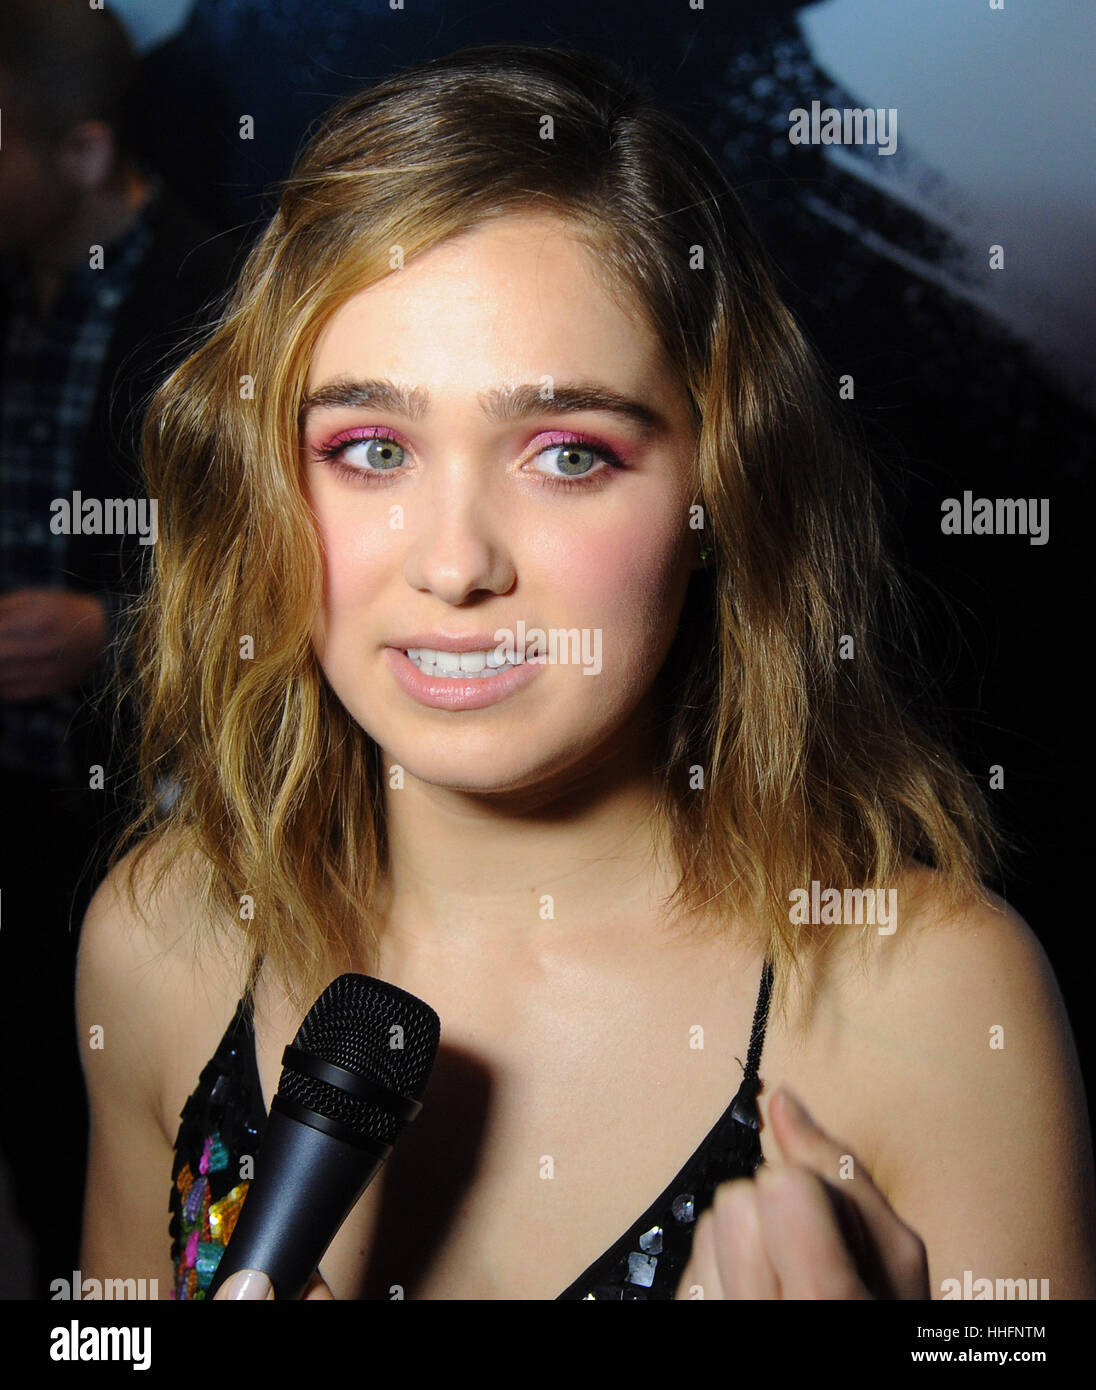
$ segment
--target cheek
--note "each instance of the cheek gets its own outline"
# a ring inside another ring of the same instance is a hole
[[[370,604],[382,590],[383,578],[391,569],[402,532],[390,528],[387,510],[367,513],[319,489],[312,490],[310,498],[323,558],[323,601],[313,625],[313,642],[320,659],[336,658],[345,641],[350,646],[359,644],[364,626],[370,615]]]
[[[380,520],[364,524],[344,510],[342,515],[331,518],[320,530],[325,558],[325,597],[328,608],[335,614],[373,590],[377,577],[386,564],[398,532],[388,530]]]
[[[549,612],[556,611],[582,625],[602,628],[606,662],[611,660],[610,644],[617,647],[623,657],[645,661],[668,648],[683,597],[686,579],[680,530],[668,524],[656,532],[647,520],[636,525],[610,529],[583,538],[561,537],[548,574],[559,578],[543,595]],[[559,601],[553,604],[553,590]]]

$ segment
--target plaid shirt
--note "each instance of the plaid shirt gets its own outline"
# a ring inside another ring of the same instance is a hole
[[[129,292],[133,274],[152,239],[147,217],[156,190],[121,237],[104,248],[102,270],[85,263],[68,271],[48,312],[41,316],[27,262],[14,257],[0,263],[10,307],[6,333],[0,345],[0,593],[29,586],[66,589],[65,569],[69,537],[50,530],[52,500],[72,497],[92,415],[102,384],[100,380],[118,309]],[[19,769],[71,786],[78,776],[66,736],[81,699],[75,688],[52,698],[16,703],[0,700],[0,766]],[[112,639],[121,599],[112,592],[99,594],[107,610],[109,634]]]

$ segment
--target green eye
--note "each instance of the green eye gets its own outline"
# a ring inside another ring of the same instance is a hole
[[[374,437],[366,440],[357,441],[354,448],[365,446],[365,462],[368,466],[369,471],[386,471],[397,467],[403,462],[404,448],[393,439],[381,437]]]
[[[588,472],[593,468],[596,457],[594,450],[585,446],[570,444],[556,447],[556,464],[563,476],[580,476]]]

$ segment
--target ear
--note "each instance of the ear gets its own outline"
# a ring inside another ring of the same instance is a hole
[[[694,540],[690,547],[689,571],[703,571],[710,568],[711,561],[703,559],[703,552],[710,548],[710,543],[706,538],[706,533],[702,531],[693,531]]]
[[[61,139],[57,148],[56,161],[58,167],[71,185],[89,193],[98,191],[113,173],[117,157],[117,145],[113,131],[107,123],[93,118],[74,124]]]

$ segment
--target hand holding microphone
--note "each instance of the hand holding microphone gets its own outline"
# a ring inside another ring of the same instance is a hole
[[[308,1013],[294,1041],[283,1053],[283,1070],[264,1133],[253,1180],[209,1291],[212,1298],[287,1299],[332,1297],[316,1266],[352,1207],[380,1169],[407,1122],[416,1118],[437,1051],[441,1028],[437,1014],[420,999],[392,985],[365,975],[344,974],[330,984]]]
[[[214,1300],[270,1301],[274,1299],[274,1293],[269,1277],[260,1270],[246,1269],[236,1272],[221,1285],[214,1296]],[[301,1297],[302,1301],[317,1299],[334,1301],[334,1296],[317,1270]]]

